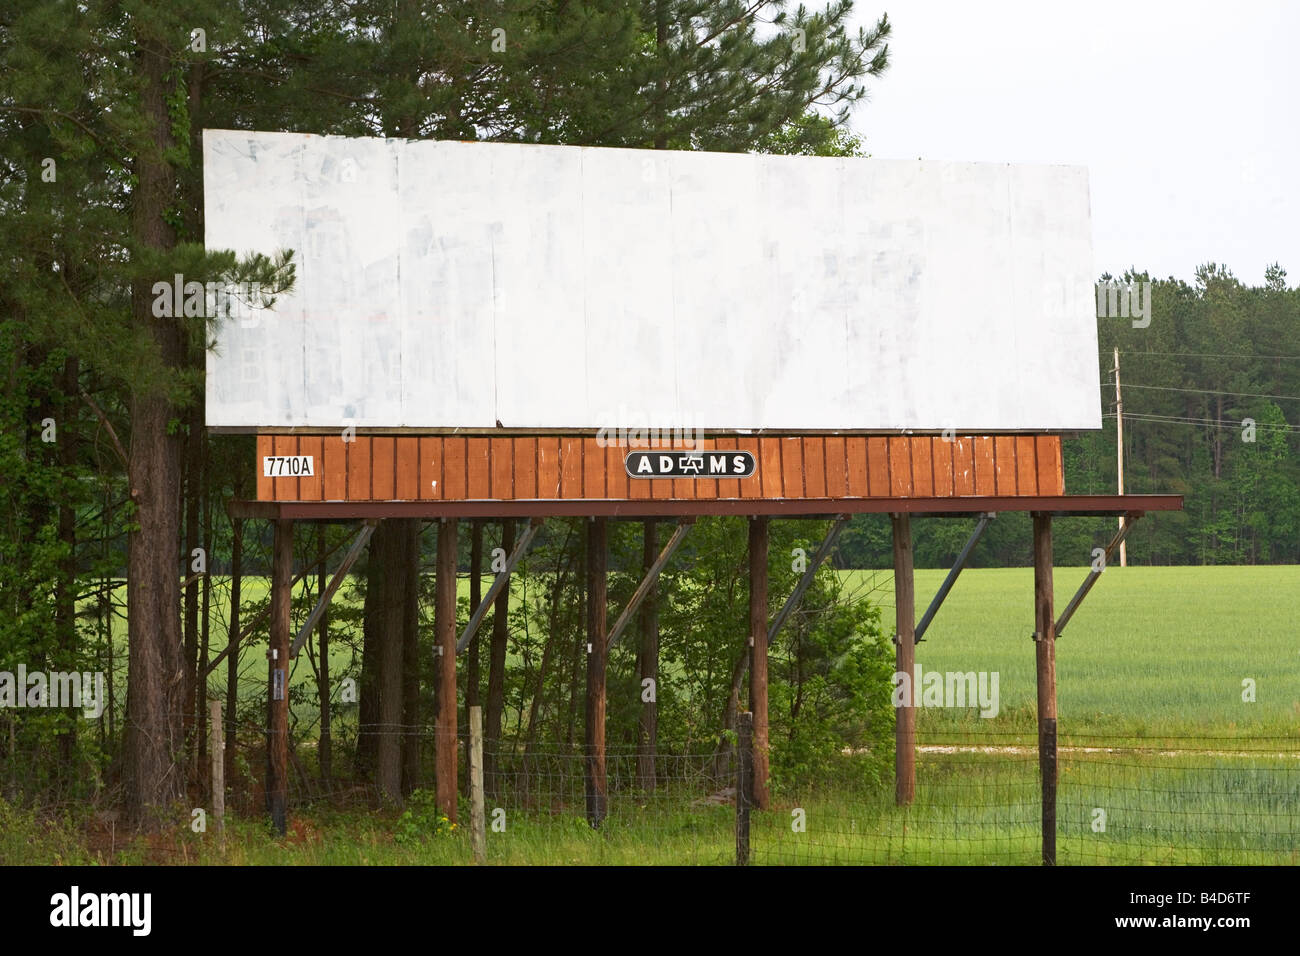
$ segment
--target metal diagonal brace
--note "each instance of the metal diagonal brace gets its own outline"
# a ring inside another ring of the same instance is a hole
[[[1115,551],[1127,536],[1134,523],[1143,516],[1143,512],[1133,512],[1125,515],[1124,523],[1105,550],[1100,570],[1093,568],[1058,619],[1054,629],[1055,636],[1059,638],[1064,628],[1105,569]]]
[[[329,605],[338,589],[378,525],[379,519],[372,519],[366,521],[358,533],[336,572],[292,643],[289,653],[290,659],[295,658]]]
[[[973,549],[992,520],[996,518],[996,513],[990,512],[981,515],[976,526],[945,579],[926,611],[914,634],[914,643],[919,643],[966,564]]]
[[[694,522],[694,517],[679,521],[673,534],[646,574],[617,620],[606,641],[606,649],[610,648],[619,640],[667,563],[682,543]]]
[[[826,559],[842,531],[849,521],[849,515],[840,514],[834,521],[814,556],[805,569],[796,587],[774,619],[768,629],[767,641],[770,646],[789,615],[798,604],[812,582],[817,570]]]
[[[473,639],[488,609],[508,584],[511,574],[544,523],[544,519],[532,518],[528,528],[517,542],[502,571],[497,574],[487,593],[473,612],[464,631],[456,642],[456,653],[462,653]]]

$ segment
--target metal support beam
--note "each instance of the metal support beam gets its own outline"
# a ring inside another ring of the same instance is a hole
[[[607,648],[611,648],[619,639],[629,625],[647,595],[654,586],[660,573],[683,542],[695,519],[691,518],[679,521],[674,533],[645,575],[617,620],[607,640]]]
[[[1141,516],[1140,514],[1130,514],[1105,550],[1100,569],[1093,567],[1055,624],[1055,636],[1059,638],[1065,627],[1075,612],[1108,565],[1114,552],[1123,542],[1135,523]]]
[[[972,533],[921,620],[916,629],[914,643],[920,643],[926,631],[966,564],[973,549],[992,520],[997,516],[994,512],[982,514]]]
[[[769,646],[773,643],[784,622],[800,601],[810,586],[818,569],[828,556],[849,519],[849,515],[838,515],[812,559],[804,571],[796,587],[769,626],[767,636]]]
[[[504,569],[497,574],[487,593],[474,611],[464,631],[456,643],[456,654],[462,653],[473,639],[487,611],[508,584],[513,571],[526,552],[538,532],[544,523],[544,519],[534,518],[508,558]]]
[[[336,572],[305,622],[297,634],[289,651],[289,658],[295,658],[324,613],[347,574],[357,559],[379,523],[376,518],[366,521],[358,533]]]

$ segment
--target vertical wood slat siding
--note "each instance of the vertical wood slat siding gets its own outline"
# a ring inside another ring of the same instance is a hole
[[[720,437],[703,441],[702,450],[750,451],[758,468],[749,479],[639,479],[627,477],[624,461],[628,448],[602,447],[591,437],[358,436],[350,443],[337,436],[258,435],[256,481],[258,500],[309,501],[540,499],[659,499],[1016,496],[1065,494],[1060,435],[966,436],[949,439],[933,436]],[[312,455],[315,474],[310,477],[264,477],[261,458],[270,455]],[[678,439],[673,448],[687,447]]]

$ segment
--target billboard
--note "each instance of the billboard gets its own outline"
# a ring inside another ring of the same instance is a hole
[[[208,130],[203,133],[207,247],[266,253],[295,249],[297,284],[272,310],[251,310],[219,323],[207,365],[207,424],[247,432],[281,428],[582,431],[636,425],[718,431],[1068,431],[1101,427],[1087,173],[1079,167],[877,160],[364,138]]]

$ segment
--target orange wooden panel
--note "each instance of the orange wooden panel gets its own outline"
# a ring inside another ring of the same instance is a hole
[[[651,494],[653,499],[667,500],[675,497],[674,480],[654,479],[646,479],[650,486]],[[671,437],[660,438],[660,448],[653,450],[671,449],[672,445]]]
[[[387,500],[395,497],[396,451],[394,438],[385,436],[375,436],[372,440],[371,471],[372,494],[376,500]]]
[[[489,457],[490,442],[488,438],[480,437],[469,437],[467,441],[466,454],[467,498],[478,500],[491,498],[491,475]]]
[[[445,492],[443,474],[445,469],[444,440],[436,435],[411,439],[418,442],[419,472],[418,490],[420,499],[441,500]],[[399,437],[398,441],[408,440]]]
[[[825,479],[826,493],[828,497],[843,497],[848,495],[845,450],[845,438],[838,436],[830,436],[823,439],[823,450],[825,465]]]
[[[395,438],[396,452],[396,482],[395,497],[399,500],[411,500],[420,498],[419,482],[420,478],[419,451],[418,443],[403,437]]]
[[[351,443],[344,442],[340,434],[322,438],[322,456],[325,462],[321,469],[322,477],[322,492],[323,500],[333,501],[346,500],[347,494],[348,454]]]
[[[740,497],[740,481],[736,479],[719,479],[716,483],[716,497],[730,499]],[[735,438],[720,437],[712,440],[713,448],[722,451],[736,450],[738,447]]]
[[[621,500],[628,498],[628,479],[625,466],[625,457],[629,449],[615,444],[609,444],[604,447],[605,468],[607,495],[610,499]]]
[[[605,478],[606,462],[607,457],[594,438],[585,438],[582,443],[583,491],[582,496],[587,498],[602,499],[607,497],[607,486]]]
[[[782,483],[782,497],[806,497],[803,468],[802,451],[802,438],[782,438],[781,443]]]
[[[892,437],[888,439],[889,445],[890,495],[896,497],[907,497],[913,494],[911,447],[910,439],[903,437]]]
[[[1038,495],[1061,495],[1065,493],[1064,486],[1061,441],[1060,436],[1046,435],[1036,437],[1038,484]]]
[[[1032,495],[1037,493],[1037,469],[1034,436],[1016,436],[1015,441],[1016,473],[1017,495]]]
[[[933,440],[927,436],[909,438],[911,454],[913,493],[916,497],[930,497],[934,495],[934,479],[931,445]]]
[[[311,456],[314,475],[300,478],[298,490],[299,500],[318,501],[323,499],[323,484],[321,473],[324,466],[322,451],[322,441],[320,436],[301,436],[299,442],[299,455]]]
[[[739,497],[743,498],[762,497],[762,479],[761,472],[762,464],[760,454],[760,441],[755,438],[737,438],[736,445],[738,450],[747,451],[753,456],[755,463],[755,473],[748,478],[738,480],[739,492]]]
[[[947,497],[953,495],[953,442],[942,438],[931,438],[930,449],[932,457],[932,469],[934,481],[933,494],[937,497]]]
[[[994,440],[990,437],[974,437],[973,446],[975,481],[975,494],[980,495],[992,495],[996,494],[994,447]]]
[[[354,440],[347,443],[348,449],[347,498],[351,500],[368,500],[379,496],[372,495],[371,482],[373,445],[374,441],[371,436],[357,436]]]
[[[952,446],[954,496],[970,496],[975,494],[974,445],[974,439],[964,436],[953,439]]]
[[[541,499],[559,498],[560,494],[561,442],[560,438],[543,437],[537,439],[537,478],[538,484],[537,497]]]
[[[299,500],[298,489],[300,479],[293,477],[272,477],[275,500]],[[299,445],[298,436],[288,435],[276,435],[273,441],[273,456],[285,456],[297,454]]]
[[[761,480],[762,494],[763,498],[778,498],[783,496],[783,476],[781,464],[781,438],[759,438],[760,455],[758,465]]]
[[[582,438],[573,436],[565,436],[560,439],[560,466],[561,480],[559,498],[579,498],[583,497],[582,448]]]
[[[466,437],[460,436],[448,436],[442,439],[442,452],[440,469],[442,473],[441,479],[442,497],[446,500],[461,500],[467,497]]]
[[[867,438],[868,494],[872,497],[888,497],[892,494],[890,483],[889,439],[882,437]]]
[[[513,458],[514,478],[514,496],[518,499],[534,499],[538,497],[537,461],[538,449],[538,440],[530,437],[511,439],[514,446]]]
[[[826,466],[826,439],[822,437],[810,437],[802,439],[804,492],[807,497],[816,498],[823,498],[827,496]]]
[[[273,479],[264,475],[264,457],[273,455],[273,435],[257,435],[256,450],[255,471],[257,500],[266,501],[274,500],[274,490]]]
[[[852,497],[868,497],[871,493],[868,472],[868,439],[861,437],[848,437],[846,441],[846,464],[848,495]]]
[[[514,498],[513,483],[513,456],[515,448],[515,441],[509,438],[494,438],[490,439],[491,466],[492,470],[490,497],[494,499],[506,500]]]
[[[1001,495],[1016,496],[1015,436],[995,436],[994,441],[995,480],[996,494]]]

